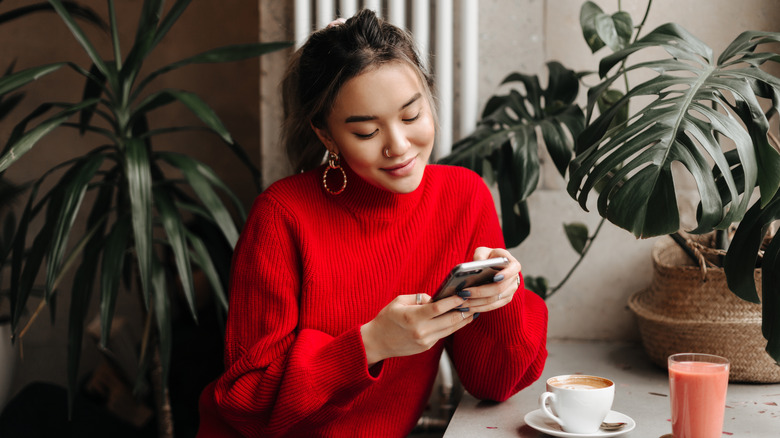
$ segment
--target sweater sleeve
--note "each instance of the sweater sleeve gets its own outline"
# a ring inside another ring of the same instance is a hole
[[[216,382],[213,396],[220,417],[232,427],[246,436],[276,437],[305,420],[310,425],[330,421],[348,411],[354,398],[371,385],[376,378],[369,373],[359,327],[355,327],[335,337],[312,329],[297,330],[301,276],[300,258],[296,245],[297,239],[292,215],[271,198],[261,195],[255,203],[234,254],[231,273],[230,303],[225,342],[225,372]],[[375,374],[382,370],[372,369]]]
[[[539,378],[542,372],[547,355],[546,345],[547,327],[547,308],[545,302],[536,294],[526,289],[522,280],[512,301],[504,307],[481,315],[473,322],[457,332],[448,340],[447,347],[465,389],[477,398],[499,401],[504,401]],[[475,208],[481,208],[470,248],[470,255],[479,246],[504,248],[503,237],[491,194],[483,184],[480,190],[479,202],[474,202]]]

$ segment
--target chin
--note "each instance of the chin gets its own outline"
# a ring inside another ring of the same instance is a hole
[[[418,176],[410,177],[409,180],[403,181],[394,181],[390,182],[384,186],[386,190],[399,194],[405,194],[413,192],[419,187],[422,181],[422,175]]]

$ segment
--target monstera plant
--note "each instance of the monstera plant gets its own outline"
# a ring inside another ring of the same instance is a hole
[[[192,215],[215,225],[229,245],[235,244],[244,214],[241,203],[210,167],[186,154],[164,151],[164,140],[179,131],[210,130],[257,179],[258,172],[240,146],[233,139],[214,111],[194,93],[178,89],[153,89],[154,79],[170,71],[194,64],[230,62],[251,58],[291,45],[287,42],[242,44],[213,49],[142,74],[142,66],[189,5],[190,0],[177,0],[167,9],[163,0],[144,0],[134,39],[122,42],[113,0],[107,0],[107,12],[113,51],[100,54],[61,0],[48,1],[88,56],[91,65],[80,65],[75,62],[59,62],[22,72],[16,79],[32,80],[41,73],[67,67],[84,78],[83,99],[73,103],[45,102],[16,125],[0,158],[0,173],[9,168],[49,133],[59,128],[89,133],[95,147],[41,174],[29,189],[31,193],[22,212],[12,251],[10,274],[13,330],[18,336],[28,300],[40,269],[44,271],[43,299],[28,324],[47,303],[53,311],[65,272],[76,270],[71,288],[68,342],[68,376],[71,398],[75,389],[83,334],[95,278],[98,282],[102,333],[100,346],[107,347],[121,279],[138,291],[146,319],[139,375],[143,374],[157,357],[162,370],[163,389],[169,372],[172,340],[171,295],[175,285],[167,284],[166,278],[178,279],[193,318],[197,318],[192,268],[197,267],[205,274],[223,309],[228,305],[215,265],[230,260],[213,259],[205,238],[184,225]],[[202,122],[201,126],[157,126],[149,121],[149,112],[170,105],[184,105]],[[84,210],[86,229],[80,233],[74,225]],[[170,272],[165,272],[164,255],[173,254]],[[30,227],[36,217],[43,218],[41,230]],[[94,203],[83,202],[87,193],[94,193]],[[13,78],[4,78],[0,86],[12,83]],[[232,211],[223,203],[224,198],[233,204]]]
[[[602,58],[598,70],[599,82],[589,88],[582,126],[566,118],[581,113],[572,96],[579,92],[573,77],[582,76],[551,63],[548,89],[542,89],[535,78],[516,74],[507,79],[522,79],[526,94],[515,91],[491,100],[475,133],[453,146],[453,153],[443,161],[468,166],[497,180],[505,224],[523,223],[523,200],[535,187],[539,168],[535,132],[540,132],[561,174],[567,177],[567,191],[586,211],[591,194],[597,193],[597,210],[602,217],[642,238],[678,233],[681,228],[677,195],[682,186],[673,176],[672,165],[676,162],[695,181],[700,201],[692,233],[706,233],[738,226],[723,261],[730,289],[742,299],[763,304],[763,330],[770,356],[780,362],[780,240],[767,235],[770,224],[780,218],[780,153],[768,121],[780,110],[780,79],[765,67],[780,62],[780,54],[771,51],[780,40],[780,33],[746,31],[740,35],[716,58],[707,45],[674,23],[661,25],[644,36],[640,35],[652,2],[648,2],[646,13],[640,25],[634,26],[630,15],[622,11],[608,15],[592,2],[584,3],[580,17],[584,38],[593,52],[607,45],[614,52]],[[753,277],[755,267],[761,266],[763,295],[759,301]],[[635,71],[651,77],[631,87],[628,79]],[[582,254],[593,237],[586,234],[579,247]],[[560,163],[566,157],[572,157],[569,163]],[[640,52],[645,58],[633,61]]]

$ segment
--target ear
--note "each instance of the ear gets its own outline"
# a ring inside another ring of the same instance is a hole
[[[329,151],[337,155],[338,155],[338,148],[335,142],[327,130],[328,129],[320,128],[316,127],[313,123],[309,122],[311,127],[319,139],[325,146]]]

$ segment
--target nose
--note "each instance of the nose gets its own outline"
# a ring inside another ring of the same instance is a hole
[[[411,142],[410,142],[405,129],[405,126],[399,124],[391,126],[388,130],[388,135],[386,138],[386,142],[384,146],[384,150],[388,156],[392,157],[397,156],[403,156],[408,151],[411,146]]]

